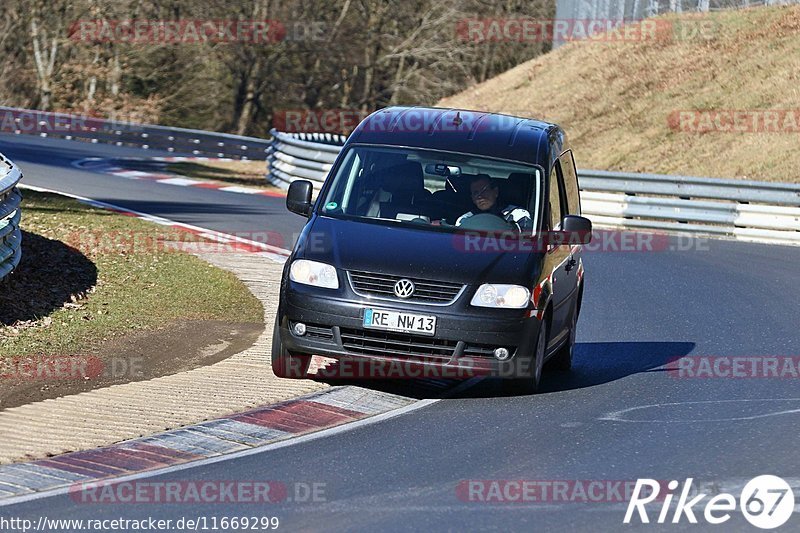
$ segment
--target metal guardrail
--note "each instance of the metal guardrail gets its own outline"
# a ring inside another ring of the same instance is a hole
[[[340,135],[320,134],[297,134],[283,133],[276,130],[270,130],[273,138],[267,157],[268,165],[268,171],[267,179],[276,186],[286,189],[294,179],[306,179],[312,181],[319,188],[324,181],[344,143],[346,137]]]
[[[751,181],[682,176],[579,170],[583,214],[599,226],[672,231],[698,234],[728,236],[757,241],[800,245],[800,185]],[[317,142],[295,135],[272,130],[273,140],[268,156],[269,182],[286,189],[294,179],[308,179],[318,187],[322,185],[344,141],[343,137],[327,139],[326,143]]]
[[[732,236],[750,240],[800,245],[800,186],[794,184],[664,175],[623,173],[584,170],[579,172],[583,212],[597,224],[608,226],[678,231],[692,233]]]
[[[22,194],[16,186],[22,177],[20,169],[0,153],[0,280],[6,278],[17,266],[21,260],[22,252],[21,243],[22,239],[20,226]]]
[[[27,134],[96,143],[101,143],[135,147],[143,149],[154,149],[193,156],[261,160],[265,160],[271,141],[264,139],[204,131],[109,120],[79,115],[13,108],[0,106],[0,131],[19,134]]]

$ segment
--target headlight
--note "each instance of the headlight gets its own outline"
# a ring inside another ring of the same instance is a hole
[[[479,287],[471,301],[471,305],[482,307],[505,308],[516,308],[518,309],[527,307],[530,297],[530,293],[528,289],[524,287],[516,285],[498,284],[484,284]]]
[[[295,282],[313,286],[334,289],[339,289],[339,284],[336,270],[333,266],[323,263],[301,259],[293,262],[290,268],[290,279]]]

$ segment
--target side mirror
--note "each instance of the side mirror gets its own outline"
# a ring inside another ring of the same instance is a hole
[[[286,200],[287,209],[292,212],[306,217],[310,214],[311,206],[311,199],[313,187],[312,182],[305,180],[296,180],[291,183],[288,192]]]
[[[575,215],[566,215],[562,222],[562,233],[564,231],[567,242],[571,244],[587,244],[591,242],[592,238],[592,224],[590,220],[584,217]]]

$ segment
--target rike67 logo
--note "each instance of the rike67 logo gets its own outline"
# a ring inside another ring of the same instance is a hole
[[[647,505],[654,501],[658,511],[655,523],[662,524],[669,523],[678,524],[684,519],[693,524],[698,523],[698,514],[709,524],[717,525],[727,523],[738,506],[745,519],[754,526],[761,529],[774,529],[786,523],[794,512],[795,498],[791,486],[782,478],[771,475],[762,475],[752,479],[744,486],[738,499],[730,493],[720,493],[713,496],[700,492],[693,492],[693,478],[686,478],[674,507],[672,505],[680,483],[675,479],[667,484],[667,494],[660,494],[663,484],[654,479],[638,479],[626,511],[623,523],[628,524],[635,522],[634,514],[638,512],[638,519],[643,523],[650,523],[651,517],[648,513]]]

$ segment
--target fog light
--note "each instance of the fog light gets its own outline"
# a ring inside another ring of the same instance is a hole
[[[293,327],[293,333],[297,336],[304,336],[306,333],[307,329],[305,324],[303,323],[296,323]]]
[[[496,348],[494,351],[494,355],[497,360],[503,361],[508,359],[510,355],[510,353],[508,349],[501,347],[500,348]]]

